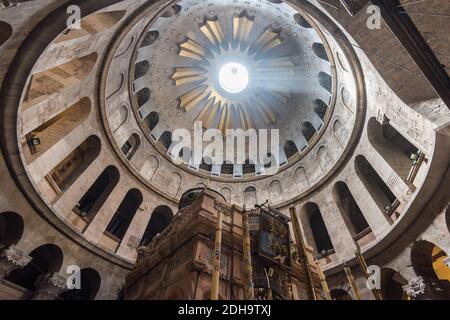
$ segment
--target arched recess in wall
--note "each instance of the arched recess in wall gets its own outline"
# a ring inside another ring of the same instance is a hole
[[[13,29],[12,28],[9,24],[3,21],[0,21],[0,46],[1,46],[9,39],[12,34]]]
[[[324,72],[320,72],[318,75],[318,81],[320,85],[321,86],[330,93],[332,93],[332,78],[329,74]]]
[[[362,236],[370,232],[370,228],[360,208],[356,202],[354,198],[347,185],[343,182],[339,181],[334,185],[333,190],[333,198],[337,205],[346,225],[350,232],[353,238],[356,240],[360,239]]]
[[[312,48],[315,55],[321,59],[326,61],[330,61],[329,60],[325,47],[322,43],[316,42],[314,44],[313,42]]]
[[[171,195],[175,197],[177,196],[180,190],[181,184],[183,179],[181,175],[177,172],[173,172],[170,178],[171,178],[169,183],[170,184],[166,186],[167,188],[167,192]]]
[[[119,181],[120,178],[120,174],[117,168],[113,166],[108,166],[100,175],[74,207],[74,211],[88,221],[92,221],[107,199]]]
[[[219,189],[219,193],[225,198],[228,203],[231,203],[231,198],[232,192],[230,188],[226,187],[223,187]]]
[[[56,38],[54,42],[57,43],[76,39],[81,37],[98,33],[105,31],[113,26],[122,19],[126,12],[127,11],[112,11],[106,12],[94,13],[83,18],[80,22],[80,29],[74,28],[70,28],[65,30],[61,35]]]
[[[64,138],[71,132],[84,122],[89,116],[91,109],[91,102],[89,98],[83,98],[76,103],[60,113],[55,115],[37,128],[25,134],[22,138],[22,148],[26,162],[29,164],[48,151],[51,147]]]
[[[257,193],[256,188],[252,186],[249,186],[245,188],[244,193],[244,204],[245,204],[247,209],[253,208],[254,206],[257,202]]]
[[[309,29],[313,28],[312,27],[308,22],[301,14],[297,13],[294,16],[294,21],[295,19],[296,23],[305,28]]]
[[[334,289],[330,291],[330,295],[332,300],[353,300],[350,294],[346,291],[342,289]]]
[[[282,188],[281,184],[279,180],[273,180],[269,185],[269,193],[271,204],[275,204],[281,202],[283,199],[283,195]]]
[[[304,191],[310,186],[310,182],[305,169],[303,166],[301,166],[297,168],[294,173],[294,178],[297,186],[300,193]]]
[[[107,100],[111,98],[118,93],[119,93],[124,86],[126,77],[124,72],[123,74],[123,72],[118,75],[120,76],[115,76],[108,79],[108,86],[107,91],[105,95]]]
[[[107,227],[106,230],[107,235],[119,242],[123,239],[138,209],[142,203],[143,199],[142,193],[137,189],[132,189],[128,191]]]
[[[339,119],[338,121],[338,119],[333,122],[333,134],[339,144],[342,148],[346,145],[346,142],[349,136],[349,132],[348,131]]]
[[[96,63],[98,57],[97,53],[91,53],[91,54],[78,58],[72,60],[68,62],[46,70],[36,73],[31,76],[22,107],[24,109],[29,107],[48,98],[52,95],[60,92],[67,88],[77,85],[89,75]]]
[[[381,268],[381,293],[384,300],[402,300],[406,298],[403,288],[403,286],[407,285],[408,281],[404,278],[399,273],[392,269],[388,268]]]
[[[47,181],[56,192],[58,194],[65,191],[73,184],[98,156],[101,150],[101,140],[96,136],[90,136],[79,146],[73,151],[52,170],[46,177]]]
[[[126,123],[129,117],[129,110],[127,106],[126,105],[122,105],[115,111],[111,117],[109,117],[109,120],[111,124],[111,129],[112,127],[114,133]]]
[[[63,262],[63,252],[57,245],[51,244],[45,244],[33,250],[29,255],[33,259],[23,268],[12,271],[5,279],[10,282],[32,291],[35,289],[36,282],[40,276],[59,272],[60,269]]]
[[[150,100],[151,92],[149,88],[143,88],[136,93],[137,102],[139,107],[141,107],[145,104]]]
[[[172,133],[169,131],[165,131],[160,137],[158,142],[166,149],[168,149],[172,143]]]
[[[99,290],[101,283],[101,278],[99,273],[95,269],[89,268],[85,268],[80,271],[80,275],[81,283],[80,289],[73,289],[66,291],[59,295],[58,300],[70,300],[81,301],[94,300]]]
[[[138,134],[134,133],[130,136],[130,138],[122,145],[121,150],[125,157],[129,160],[131,160],[140,147],[141,143],[141,139]]]
[[[143,166],[140,171],[143,176],[147,181],[151,181],[155,173],[159,166],[159,161],[157,157],[153,155],[150,155],[145,162]]]
[[[316,158],[321,168],[324,173],[328,171],[331,168],[332,164],[332,160],[328,151],[327,147],[326,147],[322,145],[317,149]]]
[[[144,234],[142,238],[139,246],[146,246],[151,243],[151,242],[157,234],[162,233],[167,227],[173,219],[173,212],[168,206],[162,205],[154,209],[149,222],[145,230]]]
[[[145,75],[149,71],[150,67],[150,65],[148,61],[146,60],[145,60],[138,62],[135,66],[134,75],[135,73],[134,80],[135,80]]]
[[[431,242],[424,240],[421,240],[414,242],[411,251],[411,263],[415,273],[423,278],[426,286],[426,290],[423,294],[415,298],[424,300],[433,299],[443,299],[447,300],[450,299],[450,269],[446,264],[446,262],[449,258],[448,254],[445,252],[438,246]]]
[[[0,252],[12,245],[17,244],[20,240],[22,236],[24,229],[24,223],[23,219],[19,214],[12,212],[4,212],[0,214]]]
[[[410,156],[417,154],[419,150],[388,123],[381,125],[375,118],[371,118],[368,123],[367,132],[369,140],[372,146],[385,160],[397,174],[401,178],[406,182],[409,174],[409,173],[413,164]]]
[[[376,171],[370,164],[364,156],[358,155],[355,159],[355,170],[357,175],[364,185],[367,190],[368,191],[380,210],[388,217],[392,218],[394,221],[399,215],[395,213],[395,210],[398,206],[400,204],[397,198]],[[395,217],[394,212],[396,215]]]
[[[321,211],[316,203],[309,202],[305,204],[302,208],[300,213],[301,219],[307,222],[305,227],[305,235],[308,240],[308,243],[314,246],[316,254],[326,255],[335,251],[329,235],[327,228],[323,219]]]

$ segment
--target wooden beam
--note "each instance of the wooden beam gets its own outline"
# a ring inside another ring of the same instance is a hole
[[[382,17],[391,30],[401,43],[402,45],[418,66],[437,94],[444,102],[450,110],[450,78],[448,74],[418,30],[416,26],[399,1],[400,0],[371,0],[372,3],[380,7]]]

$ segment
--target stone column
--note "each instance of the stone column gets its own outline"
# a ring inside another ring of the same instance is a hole
[[[12,245],[0,253],[0,279],[7,277],[13,270],[25,267],[33,258],[25,254],[22,250],[18,249],[15,245]]]
[[[57,273],[53,273],[49,274],[42,275],[37,279],[36,284],[36,289],[32,297],[32,300],[54,300],[63,292],[68,290],[67,285],[67,278]]]

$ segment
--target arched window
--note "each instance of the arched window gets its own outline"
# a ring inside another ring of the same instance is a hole
[[[169,131],[165,131],[161,136],[159,140],[160,143],[167,149],[169,148],[172,142],[172,133]]]
[[[302,217],[306,218],[309,227],[310,245],[312,240],[316,253],[324,255],[328,254],[331,251],[335,251],[332,243],[327,229],[321,214],[319,207],[314,203],[309,202],[303,206],[301,213]]]
[[[324,101],[320,99],[316,99],[314,102],[314,111],[323,121],[325,117],[325,116],[327,112],[328,106]]]
[[[67,190],[80,176],[99,155],[101,148],[101,144],[100,139],[96,136],[90,136],[77,148],[72,152],[51,171],[47,176],[47,180],[55,190],[57,193],[61,193]]]
[[[153,111],[144,119],[145,124],[147,125],[150,130],[150,131],[154,129],[157,125],[159,122],[159,115],[157,112]]]
[[[148,61],[144,60],[139,62],[135,65],[135,80],[145,75],[149,71],[150,65]]]
[[[301,26],[305,28],[312,28],[312,27],[308,22],[301,14],[297,13],[294,16],[294,20]]]
[[[399,203],[396,197],[389,188],[384,181],[370,164],[364,156],[360,155],[355,158],[355,170],[358,176],[363,183],[366,188],[381,211],[391,217],[394,212],[396,207],[398,207]]]
[[[122,147],[121,150],[122,152],[128,160],[131,160],[139,148],[141,144],[141,140],[138,134],[134,133],[130,136],[130,137],[125,143]]]
[[[366,231],[371,230],[364,216],[350,191],[347,186],[344,182],[338,182],[334,185],[333,192],[333,196],[336,203],[340,211],[345,223],[351,234],[357,240],[361,235],[361,233],[365,233]]]
[[[301,131],[306,140],[309,142],[317,132],[313,125],[309,122],[305,122],[302,124],[302,128]]]
[[[140,242],[140,246],[146,246],[151,243],[151,242],[155,236],[165,230],[172,220],[173,216],[172,210],[167,206],[162,205],[157,207],[153,212],[144,234]]]
[[[138,106],[141,107],[150,100],[151,93],[149,88],[144,88],[140,90],[136,93],[136,94]]]
[[[98,272],[91,268],[85,268],[80,271],[81,286],[80,289],[72,289],[64,292],[57,298],[60,300],[75,300],[79,301],[90,300],[94,300],[99,290],[101,283],[101,278]]]
[[[90,221],[91,221],[103,205],[106,200],[119,181],[120,174],[116,167],[110,166],[105,169],[88,190],[76,205],[73,210]]]
[[[313,51],[317,57],[318,57],[324,60],[329,61],[329,59],[324,45],[321,43],[315,42],[317,43],[313,43],[312,47]]]
[[[284,146],[284,151],[288,159],[292,156],[298,153],[298,149],[296,145],[293,141],[290,140],[286,142]]]
[[[331,93],[332,91],[332,78],[329,74],[324,72],[320,72],[318,75],[318,80],[320,85],[326,90]]]
[[[256,188],[252,186],[248,186],[244,191],[244,202],[247,208],[247,209],[251,208],[255,207],[254,206],[257,202],[256,192]]]
[[[28,255],[33,259],[23,268],[12,271],[5,279],[8,281],[32,291],[35,289],[35,283],[39,276],[59,272],[63,261],[63,252],[59,247],[53,244],[46,244],[35,249]]]
[[[176,4],[166,10],[161,16],[167,18],[173,16],[177,14],[181,11],[182,7],[180,5]]]
[[[417,148],[406,139],[388,123],[381,125],[375,118],[371,118],[368,123],[367,133],[370,143],[374,148],[385,160],[397,174],[400,177],[405,181],[407,180],[410,170],[414,163],[415,158],[419,152],[418,148]]]
[[[243,167],[243,173],[245,174],[254,173],[255,171],[255,164],[251,163],[249,159],[246,159],[244,164]]]
[[[10,245],[17,244],[22,236],[24,228],[24,222],[22,217],[16,213],[12,212],[4,212],[0,214],[0,251],[10,246]]]
[[[157,31],[149,31],[145,36],[145,37],[142,43],[141,47],[144,47],[152,45],[159,37],[159,32]]]
[[[12,28],[8,23],[1,21],[0,22],[0,46],[4,44],[10,37],[12,33]]]
[[[136,189],[133,189],[128,192],[114,215],[107,228],[106,232],[116,238],[116,240],[121,241],[125,235],[135,215],[143,200],[143,197],[140,191]]]

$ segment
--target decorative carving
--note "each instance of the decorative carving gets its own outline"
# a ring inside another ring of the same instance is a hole
[[[414,298],[424,293],[425,293],[426,285],[423,278],[422,277],[418,277],[418,278],[413,279],[406,285],[402,287],[405,293],[410,296]]]
[[[36,282],[36,286],[37,288],[32,298],[34,300],[53,300],[57,298],[60,294],[67,290],[68,290],[66,277],[56,273],[49,274],[41,275]]]
[[[15,245],[11,245],[11,246],[4,250],[0,255],[0,279],[2,279],[9,275],[10,272],[16,269],[25,267],[32,259],[31,257],[25,254],[22,250],[18,249]]]
[[[232,210],[232,208],[216,200],[214,202],[214,209],[215,209],[223,214],[228,217],[231,216]]]

